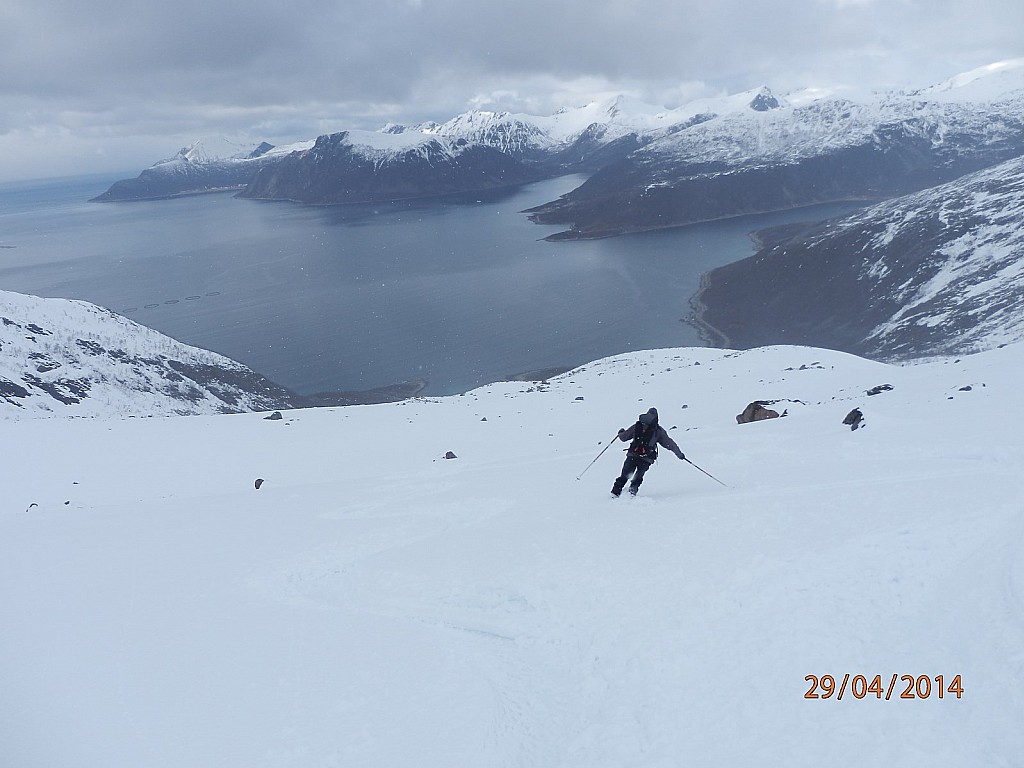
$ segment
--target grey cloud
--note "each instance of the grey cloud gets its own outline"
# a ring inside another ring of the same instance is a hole
[[[494,108],[557,105],[557,99],[623,91],[661,103],[766,84],[783,91],[803,85],[854,84],[869,86],[924,85],[999,59],[1024,55],[1024,4],[1009,0],[777,0],[773,2],[668,0],[304,0],[289,4],[264,0],[180,0],[174,3],[115,0],[69,3],[64,0],[9,0],[0,7],[0,106],[7,132],[0,133],[0,158],[31,145],[31,136],[57,137],[71,129],[81,135],[141,137],[134,131],[147,131],[153,145],[166,141],[165,155],[180,138],[195,133],[273,130],[315,131],[343,126],[370,127],[386,120],[442,119],[479,102]],[[109,158],[118,147],[103,147]],[[0,164],[0,179],[10,173]]]

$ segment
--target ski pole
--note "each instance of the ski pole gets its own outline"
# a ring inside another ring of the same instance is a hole
[[[595,459],[591,461],[579,476],[577,476],[577,480],[580,480],[583,475],[603,454],[610,446],[618,436],[616,434],[616,437],[609,441],[609,442],[595,458]]]
[[[695,464],[687,458],[683,459],[692,466],[700,471],[723,486],[729,488],[726,484]]]

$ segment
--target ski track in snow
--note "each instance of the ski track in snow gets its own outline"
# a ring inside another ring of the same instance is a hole
[[[898,368],[824,350],[778,347],[740,353],[703,349],[640,352],[584,366],[538,387],[535,383],[499,383],[461,396],[372,406],[288,412],[276,423],[255,414],[139,420],[30,420],[5,422],[10,444],[0,516],[0,605],[7,622],[0,649],[0,737],[7,763],[24,768],[216,765],[274,766],[486,766],[865,765],[1012,764],[1024,750],[1019,728],[1024,699],[1013,684],[1024,672],[1022,522],[1019,483],[1024,453],[1017,443],[1024,419],[1015,405],[1024,346]],[[576,480],[611,437],[653,404],[688,457],[731,486],[724,488],[665,452],[634,499],[608,497],[623,456],[617,444]],[[962,675],[965,696],[923,701],[807,700],[805,675]],[[753,399],[781,400],[788,417],[739,426],[733,417]],[[865,427],[852,433],[841,419],[855,405],[865,412]],[[869,398],[864,391],[884,382],[894,389]]]

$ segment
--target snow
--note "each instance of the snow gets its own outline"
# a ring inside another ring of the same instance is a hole
[[[239,363],[212,352],[187,345],[88,302],[32,296],[0,290],[0,418],[42,418],[58,415],[83,417],[110,416],[194,415],[257,410],[275,399],[269,392],[262,395],[249,391],[255,384],[256,374]]]
[[[809,88],[786,95],[778,108],[760,112],[745,107],[759,90],[724,98],[719,106],[688,105],[673,112],[670,124],[682,124],[684,115],[714,114],[714,118],[662,135],[633,154],[646,167],[656,183],[688,172],[691,164],[720,163],[735,167],[749,168],[756,164],[794,164],[801,160],[879,141],[880,133],[896,125],[937,148],[948,145],[950,154],[969,144],[994,146],[1017,140],[1024,114],[1024,59],[1000,63],[968,73],[943,84],[912,92],[894,91],[871,94],[853,89]]]
[[[371,406],[286,412],[279,422],[254,414],[144,419],[9,420],[0,512],[0,754],[17,768],[430,766],[1011,765],[1023,754],[1024,646],[1020,439],[1024,415],[1017,403],[1024,345],[899,368],[824,350],[778,346],[741,353],[706,349],[655,350],[595,362],[548,382],[495,384],[462,396]],[[612,436],[652,405],[691,460],[729,485],[725,488],[668,454],[649,472],[638,499],[612,499],[607,492],[623,458],[618,444],[583,472]],[[807,700],[808,675],[877,675],[962,677],[963,695],[921,700],[882,699]],[[787,417],[739,426],[733,416],[753,399],[775,400]],[[864,410],[866,427],[853,432],[840,422],[853,406]],[[869,397],[865,390],[885,382],[894,389]]]
[[[580,107],[564,108],[549,116],[536,116],[524,114],[513,115],[518,120],[536,125],[556,141],[568,144],[577,138],[592,125],[606,126],[611,138],[627,134],[634,131],[644,132],[668,126],[676,122],[669,110],[621,94],[612,98],[594,101]]]
[[[837,232],[868,224],[881,230],[870,241],[868,267],[864,274],[879,286],[874,295],[890,293],[900,309],[870,332],[871,337],[881,339],[897,334],[909,318],[919,325],[938,326],[941,319],[959,318],[963,330],[957,337],[942,340],[945,350],[983,349],[1024,338],[1024,326],[1020,310],[1024,296],[1024,268],[1020,265],[1024,247],[1024,232],[1019,225],[1024,211],[1024,159],[1016,158],[939,186],[873,206],[836,222]],[[919,219],[935,218],[944,230],[931,238],[932,256],[925,258],[902,285],[887,288],[881,284],[905,255],[895,243],[898,236],[910,241]],[[919,317],[923,313],[934,315],[932,319]],[[964,322],[964,314],[973,316],[969,322]]]
[[[965,72],[936,85],[922,90],[919,94],[932,98],[951,101],[964,100],[994,102],[1024,92],[1024,57],[997,62]]]

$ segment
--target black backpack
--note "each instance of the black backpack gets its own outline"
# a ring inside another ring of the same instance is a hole
[[[653,463],[657,458],[658,423],[655,419],[646,424],[641,418],[634,427],[633,438],[628,449],[630,455]]]

